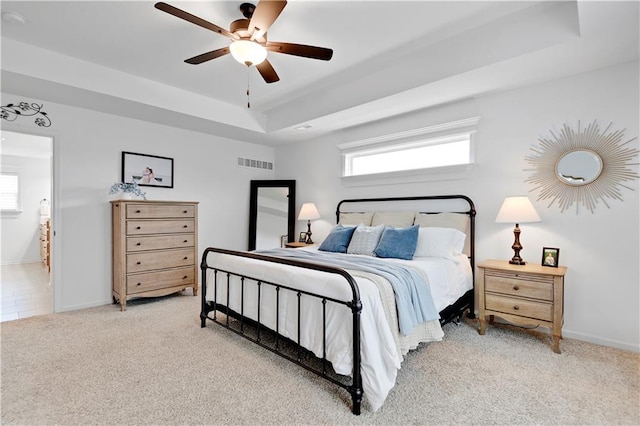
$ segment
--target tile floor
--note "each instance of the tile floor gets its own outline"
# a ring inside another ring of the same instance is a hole
[[[48,274],[43,264],[39,262],[35,263],[13,264],[0,266],[0,321],[8,321],[38,315],[53,313],[53,292]]]

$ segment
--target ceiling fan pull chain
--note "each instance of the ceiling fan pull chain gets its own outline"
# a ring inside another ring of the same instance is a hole
[[[249,66],[247,66],[247,89],[246,93],[247,97],[247,108],[250,109],[250,79]]]

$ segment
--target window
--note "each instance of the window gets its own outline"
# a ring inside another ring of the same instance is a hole
[[[349,181],[408,176],[415,180],[416,176],[422,175],[422,181],[427,176],[436,173],[462,171],[466,172],[474,161],[473,136],[479,117],[468,119],[369,139],[338,145],[341,151],[343,166],[343,180]]]
[[[16,212],[20,210],[19,184],[20,184],[18,173],[6,173],[4,172],[0,174],[0,211]]]
[[[345,155],[345,175],[350,176],[431,168],[465,164],[470,164],[470,134],[465,134],[456,137],[422,141],[416,144],[386,147],[381,149],[374,149]]]

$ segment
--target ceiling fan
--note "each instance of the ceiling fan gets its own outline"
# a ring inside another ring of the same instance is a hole
[[[163,2],[156,3],[155,7],[160,10],[231,39],[231,44],[226,47],[207,52],[185,60],[189,64],[199,64],[231,53],[237,61],[249,67],[254,65],[267,84],[280,81],[276,71],[266,58],[268,51],[327,61],[331,59],[334,50],[328,48],[281,42],[267,41],[267,31],[279,16],[286,5],[288,1],[261,0],[255,5],[248,3],[241,3],[240,9],[245,19],[234,20],[230,25],[229,31],[194,15]]]

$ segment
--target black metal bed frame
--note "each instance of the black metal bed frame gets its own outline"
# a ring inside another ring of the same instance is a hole
[[[360,316],[362,308],[358,286],[353,277],[343,269],[318,263],[266,256],[250,252],[245,252],[209,247],[203,252],[201,266],[202,278],[201,303],[201,327],[206,327],[206,319],[212,321],[274,353],[343,388],[351,394],[353,415],[360,415],[363,394],[361,370],[360,331]],[[341,300],[298,289],[279,283],[268,281],[245,275],[236,271],[230,271],[211,266],[207,262],[209,253],[217,253],[313,270],[337,275],[343,277],[351,291],[351,300]],[[326,358],[326,308],[328,302],[342,305],[351,310],[353,333],[353,368],[351,380],[346,382],[330,371],[330,363]],[[322,302],[323,340],[323,356],[319,359],[319,364],[307,362],[310,353],[300,345],[301,300],[304,296],[318,299]],[[470,260],[474,272],[475,246],[475,207],[471,199],[463,195],[399,197],[342,200],[337,206],[336,214],[338,223],[342,204],[357,203],[460,199],[468,202],[469,210],[455,213],[467,214],[470,218]],[[281,335],[279,327],[279,313],[281,292],[293,292],[297,300],[297,309],[298,333],[296,341]],[[440,312],[440,321],[442,325],[460,318],[468,308],[472,317],[474,308],[474,290],[471,289],[455,302]],[[261,323],[262,286],[268,286],[275,290],[276,324],[274,331]],[[245,284],[251,282],[257,284],[257,310],[255,320],[245,316],[244,307]],[[240,281],[241,306],[239,312],[229,308],[230,298],[231,277],[238,277]],[[207,302],[207,273],[209,269],[214,271],[214,300]],[[218,286],[226,286],[227,301],[217,301]],[[293,353],[284,349],[285,346],[294,347]],[[224,314],[223,318],[218,316],[218,312]],[[440,213],[428,211],[423,213]]]

